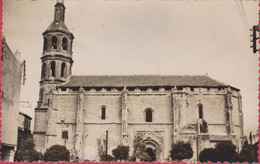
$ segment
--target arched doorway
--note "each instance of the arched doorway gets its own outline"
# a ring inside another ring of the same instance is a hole
[[[144,131],[140,132],[137,132],[136,137],[141,142],[144,144],[144,150],[142,147],[142,151],[148,156],[148,155],[152,157],[152,160],[158,162],[164,160],[164,147],[163,136],[164,132],[150,131]]]
[[[145,150],[150,157],[151,159],[152,160],[147,162],[160,161],[161,158],[160,157],[161,153],[160,148],[157,142],[152,139],[152,138],[149,137],[144,140],[145,146]]]
[[[147,148],[146,151],[151,159],[149,162],[157,161],[156,160],[156,151],[155,150],[151,148]]]

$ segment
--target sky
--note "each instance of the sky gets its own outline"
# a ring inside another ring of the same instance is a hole
[[[65,23],[75,37],[73,44],[73,60],[72,75],[143,75],[150,74],[171,75],[206,75],[237,88],[241,89],[244,117],[244,130],[246,136],[251,131],[256,132],[258,125],[258,54],[253,54],[250,44],[249,29],[254,25],[258,24],[258,1],[216,0],[206,1],[198,0],[85,0],[65,0],[66,12]],[[36,106],[39,95],[39,86],[41,63],[40,59],[43,49],[43,38],[42,34],[53,21],[55,0],[3,0],[3,33],[6,37],[7,43],[14,53],[18,49],[21,53],[21,60],[26,60],[26,84],[22,86],[21,101],[30,101],[33,107],[29,113],[34,114],[33,108]]]

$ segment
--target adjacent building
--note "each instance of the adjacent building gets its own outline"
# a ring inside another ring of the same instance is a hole
[[[64,145],[81,160],[96,161],[100,160],[100,154],[105,152],[106,131],[108,131],[108,153],[111,154],[112,150],[120,144],[126,145],[130,147],[130,157],[133,153],[134,149],[134,140],[139,137],[146,146],[146,151],[157,161],[169,161],[171,145],[179,141],[185,141],[191,143],[194,153],[191,161],[197,161],[199,153],[205,148],[212,147],[218,142],[223,141],[232,141],[240,152],[244,136],[243,131],[243,124],[242,99],[238,88],[220,82],[208,76],[204,76],[144,75],[109,76],[79,76],[71,75],[71,71],[73,62],[72,55],[72,45],[74,37],[64,23],[65,9],[63,2],[58,1],[55,6],[55,16],[53,22],[43,34],[44,45],[42,57],[42,67],[38,105],[35,109],[34,141],[36,145],[36,149],[43,153],[46,149],[55,144],[59,144]]]
[[[25,139],[31,137],[32,133],[31,135],[31,123],[32,117],[31,117],[28,115],[24,113],[20,112],[19,111],[18,122],[18,146],[22,139]]]
[[[13,53],[7,44],[4,36],[2,39],[2,53],[1,60],[2,64],[1,71],[2,69],[1,80],[2,83],[1,88],[1,161],[7,161],[12,162],[13,160],[17,145],[17,140],[18,118],[19,108],[22,73],[23,64],[20,63],[20,52]]]

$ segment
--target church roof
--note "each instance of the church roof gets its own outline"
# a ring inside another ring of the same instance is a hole
[[[194,76],[188,75],[177,75],[173,76],[167,75],[126,75],[128,76],[122,75],[90,75],[88,76],[71,76],[67,82],[61,85],[61,87],[81,87],[79,86],[86,87],[125,87],[123,86],[132,87],[150,87],[154,86],[155,87],[178,86],[203,87],[226,87],[230,86],[223,83],[209,77],[210,76],[202,75],[198,75]],[[237,90],[239,89],[232,87],[233,88]]]

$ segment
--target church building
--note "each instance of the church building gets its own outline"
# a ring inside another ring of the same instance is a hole
[[[199,153],[205,148],[213,147],[219,141],[232,141],[240,152],[244,136],[243,131],[243,123],[242,100],[238,88],[220,82],[206,75],[197,76],[153,75],[116,75],[78,76],[70,74],[73,64],[72,49],[74,36],[65,25],[65,7],[63,1],[57,1],[55,8],[54,20],[43,34],[44,45],[41,59],[42,65],[39,96],[39,100],[35,112],[35,123],[33,136],[37,151],[44,153],[46,149],[56,144],[64,145],[73,154],[83,161],[100,161],[100,155],[106,150],[106,141],[108,154],[112,155],[112,150],[121,144],[129,147],[129,156],[133,155],[135,139],[139,137],[146,146],[146,152],[156,161],[169,161],[171,145],[179,141],[189,142],[192,146],[194,153],[191,161],[197,161]]]

